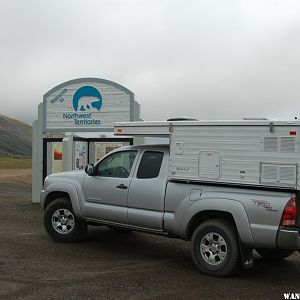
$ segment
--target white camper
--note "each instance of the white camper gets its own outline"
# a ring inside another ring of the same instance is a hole
[[[170,147],[169,180],[195,182],[211,182],[221,184],[272,187],[277,187],[283,189],[299,189],[299,180],[300,150],[299,145],[300,121],[242,120],[240,121],[176,121],[154,122],[131,122],[115,123],[114,135],[137,136],[169,137]]]

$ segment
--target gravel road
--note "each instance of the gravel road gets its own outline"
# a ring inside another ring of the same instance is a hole
[[[272,263],[264,261],[255,255],[255,265],[253,269],[243,271],[231,278],[219,279],[206,276],[198,272],[192,261],[189,249],[189,243],[178,240],[138,233],[119,233],[111,229],[100,227],[90,227],[88,239],[85,243],[69,244],[62,244],[53,242],[44,231],[42,224],[42,212],[39,205],[30,204],[31,188],[29,183],[11,182],[5,182],[1,180],[0,188],[0,299],[185,299],[284,299],[283,294],[288,292],[293,293],[300,293],[300,253],[296,253],[283,262]]]

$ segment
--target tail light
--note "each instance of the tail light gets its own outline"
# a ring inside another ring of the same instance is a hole
[[[296,225],[297,212],[296,201],[296,196],[293,196],[287,203],[285,207],[282,215],[281,222],[280,224],[284,226],[291,226]]]

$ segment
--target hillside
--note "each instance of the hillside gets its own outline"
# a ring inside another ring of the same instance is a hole
[[[0,114],[0,155],[18,155],[31,156],[32,148],[32,127],[29,125],[22,122],[6,116]]]

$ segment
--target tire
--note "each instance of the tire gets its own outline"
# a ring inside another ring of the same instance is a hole
[[[260,256],[266,260],[271,260],[273,261],[278,260],[282,260],[290,256],[294,251],[290,250],[278,249],[256,249],[256,251]]]
[[[233,274],[238,270],[241,265],[241,261],[238,237],[235,226],[229,221],[221,219],[212,219],[202,223],[197,227],[192,236],[191,247],[192,256],[195,264],[202,273],[216,277],[225,277]]]
[[[44,228],[51,238],[58,242],[62,242],[69,243],[78,241],[82,241],[86,238],[87,234],[87,224],[82,221],[78,220],[75,215],[71,203],[69,199],[63,198],[59,198],[50,203],[46,208],[44,212],[44,216],[43,220]]]

